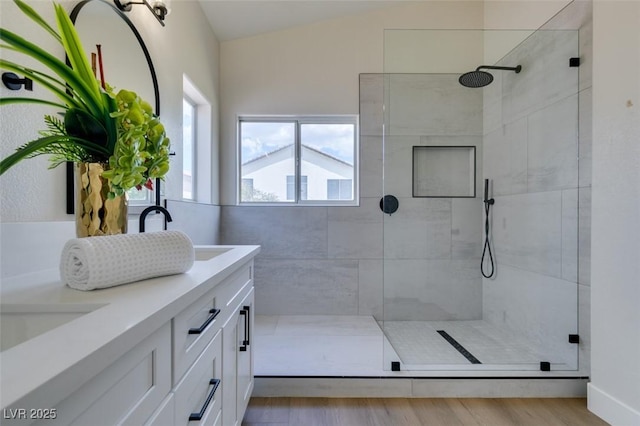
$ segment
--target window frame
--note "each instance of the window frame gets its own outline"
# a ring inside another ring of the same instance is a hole
[[[349,206],[359,206],[359,155],[360,151],[359,118],[357,114],[343,115],[276,115],[272,116],[266,115],[242,115],[237,117],[237,141],[236,145],[237,151],[236,157],[237,161],[236,178],[236,205],[241,206]],[[242,122],[285,123],[293,123],[295,128],[294,135],[294,175],[295,199],[275,202],[243,201],[241,197],[242,183]],[[301,127],[306,124],[346,124],[353,125],[354,130],[353,143],[353,200],[301,200],[302,152]]]
[[[190,96],[186,93],[183,93],[183,108],[185,103],[190,105],[192,112],[192,120],[191,125],[192,129],[191,150],[191,174],[192,172],[191,181],[191,198],[184,197],[184,161],[185,157],[184,148],[184,129],[183,132],[183,147],[182,172],[181,199],[185,201],[197,201],[198,189],[197,185],[198,183],[198,166],[197,162],[198,140],[198,103]]]

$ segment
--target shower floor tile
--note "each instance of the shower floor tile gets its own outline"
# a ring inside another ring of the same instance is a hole
[[[483,321],[386,321],[384,325],[386,334],[390,342],[404,363],[413,365],[430,364],[466,364],[470,363],[463,355],[444,339],[437,331],[444,330],[469,352],[483,364],[494,365],[513,365],[524,364],[536,366],[543,359],[534,349],[489,325]]]
[[[290,316],[267,316],[255,315],[255,330],[254,367],[255,375],[296,376],[324,376],[381,375],[383,362],[382,357],[383,334],[373,317],[359,316],[319,316],[315,315],[305,316],[294,315]]]
[[[402,373],[416,373],[442,370],[538,370],[541,357],[534,349],[482,321],[388,321],[384,323],[385,334],[374,318],[369,316],[342,316],[302,315],[268,316],[256,315],[255,322],[254,372],[258,376],[389,376],[398,374],[383,368],[384,362],[383,346],[386,338],[404,365]],[[483,364],[473,364],[436,331],[444,330],[463,347]]]

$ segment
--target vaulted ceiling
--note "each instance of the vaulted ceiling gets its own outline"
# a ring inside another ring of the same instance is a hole
[[[393,0],[382,0],[378,1],[362,0],[345,0],[339,1],[327,0],[199,0],[206,16],[220,42],[309,24],[342,16],[355,15],[376,9],[399,5],[403,3],[411,3],[417,1]]]

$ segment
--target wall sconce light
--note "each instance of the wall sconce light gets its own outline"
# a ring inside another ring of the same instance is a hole
[[[23,85],[25,90],[32,91],[33,89],[33,84],[32,80],[26,77],[21,79],[14,73],[10,72],[4,72],[2,75],[2,81],[5,86],[10,90],[20,90]]]
[[[152,0],[152,4],[147,0],[138,1],[118,0],[114,0],[116,7],[120,10],[124,12],[128,12],[132,10],[132,5],[146,5],[147,7],[153,14],[161,25],[165,26],[164,20],[169,11],[165,0]]]

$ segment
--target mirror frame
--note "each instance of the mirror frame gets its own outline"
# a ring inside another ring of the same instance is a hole
[[[104,0],[81,0],[73,9],[70,15],[71,22],[75,25],[78,15],[84,6],[91,2],[100,2],[111,8],[114,13],[126,23],[135,36],[143,52],[148,65],[151,76],[155,98],[155,115],[160,116],[160,98],[158,82],[154,66],[151,57],[142,37],[132,22],[123,13],[110,3]],[[75,214],[74,166],[73,162],[67,162],[66,169],[66,214]],[[156,185],[156,197],[159,197],[160,191],[159,185]],[[66,56],[65,60],[68,66],[71,66]],[[156,203],[159,203],[159,198],[157,198]]]

